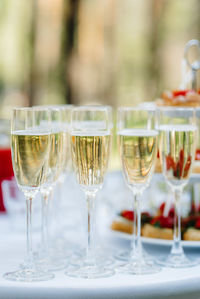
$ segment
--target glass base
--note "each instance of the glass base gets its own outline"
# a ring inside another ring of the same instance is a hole
[[[157,260],[157,263],[162,266],[166,267],[175,268],[183,268],[192,267],[198,265],[200,262],[200,261],[195,260],[191,260],[187,258],[187,257],[184,253],[179,255],[172,254],[174,255],[170,254],[167,258],[168,259]]]
[[[128,261],[126,262],[133,260],[131,261],[136,261],[138,260],[138,256],[137,255],[133,256],[135,255],[132,256],[132,254],[131,250],[122,250],[124,251],[120,251],[117,253],[115,255],[116,260],[121,261],[126,261],[124,262]],[[154,258],[151,256],[142,248],[142,256],[144,260],[149,261],[154,261]]]
[[[68,267],[66,272],[65,273],[67,276],[77,278],[95,279],[100,278],[106,278],[114,275],[115,273],[115,271],[109,268],[103,267],[95,264],[93,265],[89,265],[86,263],[85,263],[80,266],[73,266],[73,265]]]
[[[29,269],[23,269],[12,272],[6,273],[2,276],[7,280],[15,281],[28,282],[47,281],[52,279],[56,276],[52,273],[46,272],[36,269],[31,270]]]
[[[67,265],[67,261],[65,260],[59,260],[48,258],[46,259],[40,260],[36,262],[37,267],[42,270],[49,271],[59,271],[65,269]]]
[[[101,267],[114,266],[115,262],[113,258],[102,255],[97,254],[96,257],[96,264]],[[75,266],[79,266],[83,264],[85,260],[85,253],[80,252],[71,256],[70,260],[70,264]]]
[[[147,261],[143,259],[140,260],[128,262],[124,264],[122,264],[116,267],[116,271],[120,273],[127,274],[136,275],[140,275],[153,274],[157,273],[161,271],[161,268],[153,262]]]
[[[67,261],[68,259],[71,255],[72,254],[71,251],[66,251],[65,254],[62,255],[59,253],[56,254],[54,251],[50,250],[48,254],[48,251],[45,255],[45,253],[40,253],[39,255],[35,254],[34,259],[36,266],[40,269],[46,271],[57,271],[65,269],[67,265]]]
[[[48,250],[50,256],[55,257],[57,257],[65,259],[71,256],[75,246],[77,246],[73,244],[69,244],[69,242],[59,240],[59,243],[56,239],[55,242],[55,244],[51,244],[51,248],[50,246]],[[40,254],[41,256],[42,254],[42,249]]]

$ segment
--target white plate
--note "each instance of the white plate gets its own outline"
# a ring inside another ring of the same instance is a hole
[[[172,240],[168,240],[152,238],[142,237],[142,242],[146,244],[155,245],[168,246],[172,246],[173,242]],[[198,248],[200,248],[200,241],[183,241],[181,242],[183,247]],[[132,236],[130,234],[114,231],[113,230],[113,234],[117,237],[122,238],[127,240],[131,240]]]

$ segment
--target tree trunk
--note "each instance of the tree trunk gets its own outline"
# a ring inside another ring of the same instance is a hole
[[[31,16],[30,35],[30,66],[29,81],[28,88],[27,92],[29,101],[29,106],[30,106],[34,105],[35,101],[36,80],[36,75],[35,71],[36,69],[35,64],[36,66],[35,57],[35,45],[36,35],[37,15],[37,0],[33,1],[31,1],[32,8],[31,12]]]
[[[72,57],[73,52],[75,49],[75,44],[78,22],[78,14],[79,10],[80,0],[69,0],[68,2],[64,0],[64,6],[63,27],[63,37],[61,51],[62,51],[61,56],[61,63],[60,61],[61,69],[61,80],[63,81],[63,85],[65,100],[65,102],[69,104],[73,104],[74,102],[73,91],[70,78],[70,74],[68,66],[70,65],[70,60]]]

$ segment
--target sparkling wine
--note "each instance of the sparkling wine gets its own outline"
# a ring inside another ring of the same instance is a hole
[[[101,186],[103,182],[103,178],[105,173],[107,169],[109,156],[110,146],[110,134],[100,134],[99,132],[89,133],[81,133],[71,132],[71,145],[72,161],[74,170],[78,181],[80,185],[87,186]]]
[[[137,129],[127,129],[121,131],[118,133],[119,137],[120,154],[121,156],[123,171],[129,185],[136,186],[146,185],[149,181],[153,172],[157,153],[157,131],[153,130]]]
[[[60,174],[62,166],[63,160],[62,162],[63,152],[63,139],[62,132],[58,131],[54,131],[50,134],[51,140],[50,152],[49,159],[49,181],[51,182],[55,182],[58,178]]]
[[[63,131],[62,133],[62,137],[63,147],[61,161],[61,171],[64,175],[69,168],[70,160],[70,156],[71,152],[70,150],[69,133],[67,131]]]
[[[41,131],[27,130],[18,131],[12,132],[12,160],[15,176],[20,187],[38,187],[46,183],[48,175],[49,167],[49,158],[50,138],[50,134]]]
[[[161,158],[163,166],[164,174],[166,178],[168,183],[174,186],[179,185],[186,184],[191,172],[194,159],[195,155],[195,147],[196,127],[192,125],[163,125],[159,127],[161,132],[160,136]]]

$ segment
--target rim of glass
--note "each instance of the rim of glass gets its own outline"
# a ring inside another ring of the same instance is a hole
[[[119,108],[118,106],[118,111],[150,111],[155,112],[156,110],[156,108],[152,108],[148,107],[144,108],[146,107],[140,107],[124,106],[120,106]]]
[[[195,112],[195,109],[197,108],[193,107],[184,107],[168,106],[159,106],[161,107],[156,107],[156,110],[159,111],[167,111],[171,110],[176,111],[182,111]],[[200,107],[199,108],[200,110]]]
[[[98,106],[90,105],[92,106],[88,105],[86,105],[82,106],[72,107],[72,112],[77,111],[107,111],[108,107],[109,106],[96,105]]]
[[[29,111],[33,110],[33,107],[15,107],[11,108],[13,110],[11,111],[20,110],[24,110]]]
[[[66,109],[67,108],[61,107],[58,105],[45,105],[41,106],[39,105],[37,106],[33,106],[32,108],[36,110],[43,110],[54,111],[58,111]],[[71,108],[68,109],[71,110]]]
[[[104,107],[108,109],[112,109],[114,108],[110,105],[104,105],[100,104],[96,103],[98,104],[89,104],[78,106],[75,107],[96,107],[94,108],[99,107]]]
[[[57,106],[61,108],[59,109],[63,109],[63,110],[67,109],[72,110],[74,106],[73,104],[62,104]]]
[[[66,109],[71,109],[75,106],[74,105],[70,104],[62,104],[58,105],[60,104],[54,104],[56,105],[53,104],[51,105],[42,105],[37,107],[44,107],[48,109],[57,109],[61,110]]]

